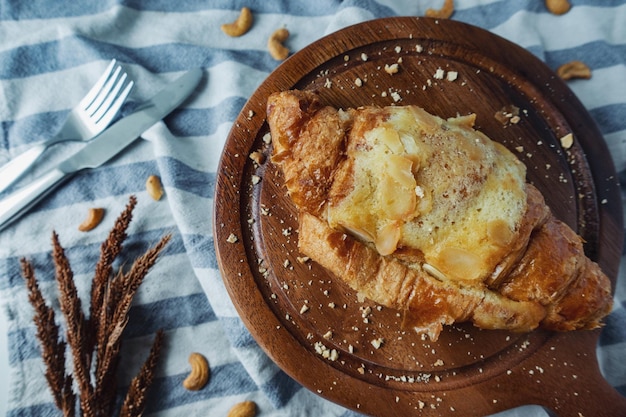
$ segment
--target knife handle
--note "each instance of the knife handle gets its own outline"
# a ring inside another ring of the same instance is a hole
[[[0,231],[10,223],[15,220],[20,216],[28,209],[58,185],[67,174],[59,169],[53,169],[24,187],[11,194],[0,201]]]
[[[43,153],[45,151],[46,147],[42,145],[36,145],[14,158],[6,164],[0,167],[0,193],[6,189],[26,172]]]

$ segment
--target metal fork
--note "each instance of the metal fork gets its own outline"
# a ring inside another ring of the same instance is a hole
[[[124,103],[134,85],[132,80],[127,81],[128,76],[117,63],[114,58],[100,78],[78,105],[72,109],[60,130],[55,136],[48,140],[32,147],[0,168],[0,193],[3,191],[24,174],[49,147],[61,142],[72,141],[88,141],[104,130],[110,123]]]

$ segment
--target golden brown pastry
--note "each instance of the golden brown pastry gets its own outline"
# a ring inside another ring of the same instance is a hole
[[[289,196],[299,210],[299,249],[368,299],[404,312],[404,324],[437,339],[443,325],[470,320],[479,328],[529,331],[539,326],[554,330],[596,329],[612,306],[610,282],[597,265],[585,256],[580,237],[552,215],[540,192],[525,181],[526,167],[506,148],[473,129],[474,115],[443,120],[415,106],[365,107],[343,110],[323,105],[313,92],[289,91],[274,94],[268,99],[267,114],[273,145],[272,161],[282,169]]]

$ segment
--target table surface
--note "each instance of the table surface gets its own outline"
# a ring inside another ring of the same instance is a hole
[[[233,404],[245,400],[256,401],[263,417],[307,416],[354,417],[361,414],[330,402],[297,384],[262,351],[243,324],[229,298],[216,263],[211,220],[217,167],[227,134],[250,96],[280,64],[267,51],[267,37],[280,26],[292,32],[286,44],[294,53],[336,30],[372,19],[397,16],[422,16],[429,7],[439,8],[443,0],[395,0],[288,2],[119,0],[114,2],[72,2],[0,0],[0,165],[51,135],[114,57],[136,82],[124,115],[187,70],[200,67],[206,73],[198,89],[180,108],[145,132],[138,141],[100,168],[81,172],[31,209],[28,214],[0,234],[0,417],[7,408],[9,417],[53,414],[54,406],[46,383],[18,259],[23,256],[32,261],[45,294],[51,299],[55,293],[54,274],[50,267],[50,233],[56,229],[71,261],[81,298],[85,298],[100,246],[131,194],[139,198],[126,245],[119,262],[127,265],[166,233],[173,233],[172,241],[139,290],[126,333],[120,379],[129,381],[145,358],[156,330],[164,327],[168,342],[159,366],[146,415],[170,416],[225,415]],[[626,106],[626,0],[572,0],[573,9],[560,17],[547,12],[544,0],[458,0],[452,19],[480,27],[521,45],[553,69],[574,58],[586,61],[592,68],[593,78],[567,83],[600,127],[621,179],[626,178],[626,123],[623,117]],[[615,308],[600,338],[598,357],[608,382],[626,396],[626,308],[626,272],[620,271]],[[208,357],[213,373],[207,388],[193,394],[183,389],[181,383],[188,371],[187,355],[194,350]],[[255,23],[246,35],[232,39],[220,31],[220,24],[235,20],[241,7],[250,3]],[[57,146],[16,187],[38,176],[75,151],[77,144]],[[75,230],[89,207],[105,207],[106,214],[101,225],[87,234]],[[157,202],[145,192],[145,179],[153,173],[162,177],[166,195]],[[502,416],[546,416],[531,406],[532,412],[506,412]],[[9,395],[8,369],[13,373]]]
[[[5,310],[0,309],[0,416],[4,416],[7,411],[8,392],[9,382],[9,365],[8,354],[7,335],[8,327]]]

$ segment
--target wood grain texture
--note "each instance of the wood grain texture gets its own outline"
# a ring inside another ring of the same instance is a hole
[[[401,328],[402,315],[366,300],[360,303],[352,290],[312,261],[301,262],[297,247],[297,219],[277,168],[268,161],[272,146],[263,141],[268,129],[264,116],[266,100],[272,92],[294,88],[318,91],[323,101],[337,107],[416,104],[443,118],[476,112],[478,129],[511,149],[528,166],[528,179],[541,190],[553,212],[586,239],[585,250],[615,283],[621,252],[623,234],[619,188],[609,152],[594,122],[570,89],[545,65],[522,48],[483,30],[454,21],[407,17],[381,19],[353,26],[324,38],[293,55],[266,79],[246,104],[231,131],[220,164],[215,193],[214,232],[218,261],[227,289],[246,326],[264,350],[289,375],[315,393],[357,411],[376,416],[414,415],[435,416],[448,415],[481,416],[526,404],[539,404],[562,416],[626,416],[626,400],[605,381],[599,371],[595,352],[599,331],[556,333],[538,331],[526,334],[479,330],[465,323],[446,328],[436,343]],[[510,104],[520,108],[520,122],[503,125],[493,115]],[[563,150],[559,139],[567,133],[574,133],[574,146]],[[255,150],[266,156],[260,165],[248,157]],[[398,63],[399,71],[390,75],[383,68]],[[457,72],[457,78],[449,82],[447,73]],[[232,233],[238,240],[232,244],[226,240]],[[333,349],[337,360],[324,359],[324,352],[334,357]],[[444,79],[437,79],[438,70],[444,71]],[[383,341],[377,349],[371,342]]]

